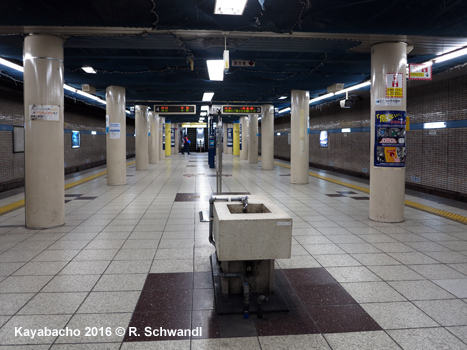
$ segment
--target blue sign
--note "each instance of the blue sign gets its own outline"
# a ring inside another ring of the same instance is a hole
[[[405,167],[406,153],[406,146],[405,142],[406,138],[406,111],[375,111],[375,137],[374,160],[374,166],[383,167]]]

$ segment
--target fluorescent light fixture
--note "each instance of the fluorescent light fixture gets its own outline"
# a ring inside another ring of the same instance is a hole
[[[244,10],[246,6],[247,0],[216,0],[215,4],[214,13],[214,14],[229,15],[243,15]]]
[[[92,136],[93,135],[97,135],[97,132],[95,131],[91,131]]]
[[[276,133],[277,136],[280,136],[282,134],[280,133]]]
[[[76,93],[77,91],[78,90],[68,85],[64,84],[63,86],[65,90],[67,90],[71,92]]]
[[[279,109],[279,114],[280,114],[291,111],[291,107],[288,107],[284,108],[280,110]]]
[[[351,132],[351,129],[349,128],[342,128],[341,131],[343,133],[347,133]]]
[[[336,94],[332,93],[328,93],[328,94],[323,95],[316,98],[310,100],[309,102],[310,104],[316,102],[320,101],[321,100],[326,99],[330,97],[332,97]]]
[[[447,124],[446,122],[432,122],[428,123],[424,123],[423,128],[426,129],[446,128]]]
[[[81,95],[85,97],[96,101],[103,104],[106,104],[106,101],[94,95],[88,93],[81,90],[76,90],[76,93]]]
[[[335,93],[335,95],[342,94],[351,91],[363,88],[367,86],[371,85],[371,81],[365,81],[365,82],[349,87],[341,90]]]
[[[204,102],[208,102],[211,101],[214,95],[214,92],[205,92],[203,95],[202,101]]]
[[[280,99],[279,100],[287,99],[288,96],[282,96],[278,98]]]
[[[8,67],[21,72],[24,72],[24,68],[21,66],[9,61],[2,58],[0,58],[0,64],[4,66]]]
[[[206,61],[209,75],[209,79],[213,81],[223,81],[224,75],[224,60],[208,60]]]
[[[465,55],[467,55],[467,47],[454,51],[452,51],[446,54],[444,54],[438,57],[433,59],[434,63],[438,63],[442,62],[459,57]]]
[[[96,74],[97,72],[96,70],[91,67],[87,66],[84,66],[80,68],[87,73],[92,74]]]
[[[209,109],[209,106],[205,105],[201,106],[201,111],[207,111],[208,113]]]

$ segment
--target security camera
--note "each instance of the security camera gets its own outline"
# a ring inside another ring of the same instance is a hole
[[[350,108],[354,106],[355,104],[355,100],[345,99],[340,101],[340,107],[343,108]]]

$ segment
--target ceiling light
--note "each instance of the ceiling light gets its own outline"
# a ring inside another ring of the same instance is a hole
[[[290,111],[291,111],[291,107],[288,107],[284,108],[280,110],[279,111],[280,114]]]
[[[342,128],[341,131],[343,133],[347,133],[351,132],[351,129],[349,128]]]
[[[214,14],[229,15],[243,15],[244,10],[246,6],[247,0],[216,0],[215,4],[214,13]]]
[[[279,97],[279,100],[282,100],[287,98],[287,96],[283,96]]]
[[[97,71],[93,69],[94,68],[87,66],[82,67],[80,68],[87,73],[92,74],[96,74],[97,72]]]
[[[439,63],[465,55],[467,55],[467,48],[462,48],[462,49],[454,51],[448,53],[438,57],[433,60],[435,63]]]
[[[224,60],[208,60],[206,61],[209,75],[209,79],[213,81],[223,81],[224,75]]]
[[[446,122],[432,122],[428,123],[424,123],[423,128],[426,129],[447,128],[446,127]]]
[[[309,102],[310,104],[316,102],[317,102],[324,99],[331,97],[335,95],[334,93],[330,93],[323,95],[316,98],[310,100]]]
[[[68,85],[64,84],[63,86],[65,90],[72,91],[70,92],[76,93],[77,91],[78,90]]]
[[[371,85],[371,81],[367,81],[347,88],[341,90],[335,93],[335,95],[342,94],[351,91],[366,87],[367,86]]]
[[[21,72],[24,72],[24,70],[22,66],[16,64],[2,58],[0,58],[0,64],[7,67],[14,69]]]
[[[214,93],[212,92],[205,92],[203,95],[202,101],[204,102],[208,102],[212,100]]]

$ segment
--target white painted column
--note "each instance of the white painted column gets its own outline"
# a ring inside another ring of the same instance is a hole
[[[308,133],[309,117],[309,91],[292,90],[291,97],[291,169],[291,184],[309,184],[309,137]]]
[[[149,157],[148,144],[148,106],[140,105],[135,105],[135,115],[136,137],[135,143],[136,163],[136,170],[148,170]]]
[[[261,124],[261,164],[262,170],[272,170],[274,167],[274,105],[263,105],[262,108],[263,110]]]
[[[155,163],[158,163],[160,159],[160,155],[162,147],[161,145],[160,134],[160,119],[159,114],[155,113],[154,114],[154,139],[155,137],[154,144],[154,157]]]
[[[374,45],[371,51],[371,115],[370,180],[370,190],[369,219],[384,222],[404,222],[405,180],[405,158],[403,165],[394,163],[386,163],[375,167],[375,145],[376,123],[377,114],[390,116],[396,114],[392,112],[402,112],[405,116],[406,106],[406,86],[407,44],[400,42],[393,42]],[[392,97],[392,100],[399,101],[398,105],[385,106],[384,104],[375,104],[376,99],[385,99],[389,96],[402,92],[402,97]],[[393,87],[392,81],[397,88],[393,90],[386,90]]]
[[[226,154],[227,154],[227,123],[223,123],[222,128],[223,126],[223,153]]]
[[[162,160],[166,158],[165,155],[164,141],[165,135],[165,117],[160,117],[159,128],[159,159]]]
[[[257,137],[258,131],[258,115],[252,115],[248,118],[250,118],[249,127],[249,136],[248,155],[248,159],[250,164],[258,164],[258,135]]]
[[[126,104],[125,91],[125,87],[113,86],[109,86],[106,90],[106,125],[112,133],[107,132],[106,137],[107,174],[107,186],[126,185],[126,113],[125,108]],[[120,133],[116,132],[120,129]]]
[[[64,104],[63,81],[64,72],[63,55],[63,40],[58,37],[46,35],[29,35],[24,38],[23,64],[24,68],[24,109],[25,121],[24,125],[25,139],[25,222],[27,228],[36,229],[57,227],[65,224],[64,183]],[[72,137],[68,133],[65,137]],[[45,114],[49,112],[53,114]]]
[[[156,128],[155,121],[155,113],[152,111],[148,111],[149,133],[148,147],[149,155],[149,164],[156,164],[158,161],[158,154],[157,143],[156,143],[158,131]]]
[[[248,146],[249,140],[248,142],[249,125],[249,121],[248,117],[245,116],[240,118],[241,128],[241,132],[242,146],[240,152],[240,160],[247,160],[248,158]]]

